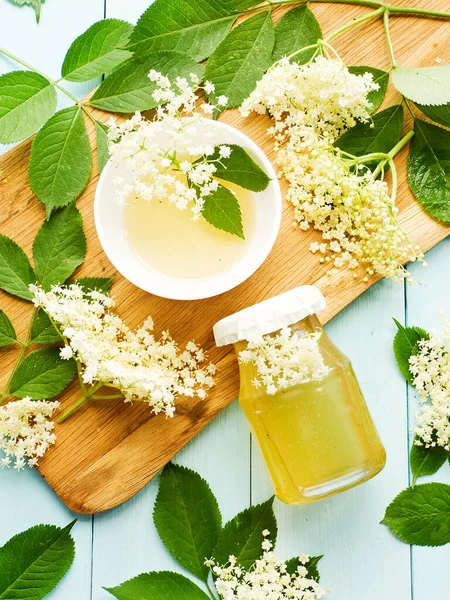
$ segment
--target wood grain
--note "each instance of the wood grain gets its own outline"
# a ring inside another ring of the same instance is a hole
[[[210,358],[220,367],[216,386],[206,401],[179,400],[175,419],[165,420],[163,416],[152,417],[145,406],[129,406],[119,402],[91,404],[57,429],[58,442],[41,462],[40,473],[71,510],[82,513],[94,513],[114,507],[134,495],[191,439],[238,395],[238,374],[232,348],[214,348],[211,328],[216,321],[234,311],[301,284],[315,283],[327,297],[328,306],[321,316],[323,323],[330,319],[375,282],[375,277],[366,283],[354,279],[348,272],[334,270],[329,276],[326,265],[321,265],[308,251],[309,242],[319,238],[315,232],[303,233],[292,227],[292,208],[285,205],[280,236],[266,263],[246,282],[234,290],[215,298],[196,302],[168,301],[148,294],[136,288],[116,273],[101,249],[95,231],[93,217],[93,197],[98,174],[94,172],[88,187],[77,203],[83,215],[89,254],[78,275],[115,276],[113,291],[119,313],[130,326],[135,326],[151,314],[158,330],[169,329],[180,345],[192,338],[209,350]],[[0,227],[2,233],[13,238],[31,255],[32,241],[45,216],[43,208],[30,191],[27,179],[27,168],[31,141],[27,141],[4,155],[0,161]],[[449,63],[449,23],[409,17],[395,17],[391,26],[398,63],[411,66],[433,65],[438,57]],[[401,184],[398,200],[402,222],[412,238],[426,251],[449,234],[449,228],[437,223],[424,213],[412,197],[405,182],[406,149],[397,158]],[[380,22],[370,22],[339,37],[335,45],[348,64],[367,64],[387,69],[389,63]],[[270,140],[265,133],[269,120],[261,116],[242,120],[235,111],[228,111],[220,119],[244,131],[265,150],[270,159],[274,159]],[[366,12],[363,8],[332,5],[313,5],[325,33]],[[11,318],[20,336],[26,330],[29,314],[29,304],[1,293],[1,307]],[[2,351],[3,366],[1,380],[5,381],[17,354],[13,350]],[[447,6],[441,1],[416,1],[407,4],[444,11]],[[61,400],[65,408],[78,399],[78,387],[74,383]],[[400,99],[394,89],[390,89],[385,103],[390,104]],[[108,115],[96,111],[98,117],[106,121]],[[276,10],[277,18],[287,9]],[[94,133],[88,121],[91,140]]]

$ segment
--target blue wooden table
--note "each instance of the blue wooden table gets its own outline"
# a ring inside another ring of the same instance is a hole
[[[424,282],[409,287],[384,281],[376,285],[329,324],[326,329],[339,347],[351,357],[367,401],[387,450],[387,466],[380,475],[365,485],[325,501],[304,507],[289,507],[275,501],[279,524],[278,552],[284,559],[298,553],[325,554],[321,567],[323,585],[332,589],[333,600],[425,600],[448,599],[450,595],[450,545],[439,548],[412,548],[398,541],[380,524],[386,505],[409,483],[408,456],[416,407],[414,395],[398,373],[392,354],[392,340],[396,330],[391,317],[427,328],[437,327],[439,310],[450,313],[449,238],[428,254],[429,268],[412,267],[413,275]],[[134,498],[119,508],[93,517],[80,517],[73,531],[76,542],[76,561],[69,574],[49,598],[53,600],[106,600],[110,597],[101,586],[113,586],[137,574],[151,570],[177,568],[159,540],[152,522],[152,509],[158,487],[157,478]],[[72,40],[94,22],[105,17],[115,17],[134,22],[147,6],[150,0],[48,0],[43,8],[41,23],[37,27],[32,9],[15,7],[7,0],[0,0],[0,44],[57,80],[65,52]],[[238,406],[235,402],[177,456],[177,462],[199,471],[211,484],[227,519],[250,504],[267,499],[272,493],[266,470]],[[0,470],[0,545],[16,533],[38,523],[66,524],[74,518],[35,471],[18,473]],[[89,90],[86,85],[69,84],[68,88],[80,98]],[[446,465],[434,479],[450,483],[450,468]],[[0,74],[18,67],[0,56]],[[60,98],[61,108],[68,99]]]

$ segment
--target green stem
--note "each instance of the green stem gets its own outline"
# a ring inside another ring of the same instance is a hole
[[[387,163],[391,164],[392,160],[396,155],[409,141],[414,135],[414,131],[409,131],[391,150],[386,156],[385,154],[385,159],[380,162],[377,167],[373,173],[373,177],[377,178],[379,174],[383,172],[386,164]]]
[[[450,18],[450,13],[448,12],[431,10],[418,8],[400,7],[388,6],[389,13],[394,14],[413,14],[419,16],[431,17],[440,18]]]
[[[217,599],[213,591],[210,586],[208,581],[206,581],[206,585],[210,596],[211,598],[211,600],[217,600]]]
[[[107,395],[92,395],[91,398],[93,400],[105,400],[118,399],[122,399],[124,398],[123,394],[119,393],[121,394]]]
[[[378,9],[359,18],[353,20],[347,23],[340,27],[330,34],[323,40],[326,42],[328,42],[345,31],[370,19],[375,18],[386,12],[385,11],[385,8],[381,6]]]
[[[0,406],[10,395],[10,389],[11,383],[16,372],[23,359],[28,348],[30,344],[31,334],[32,328],[37,311],[37,307],[34,307],[32,312],[30,322],[26,334],[25,340],[21,344],[21,349],[17,359],[13,368],[3,391],[0,396]]]
[[[57,418],[57,422],[60,423],[64,422],[67,419],[75,413],[83,405],[89,400],[89,398],[83,395],[80,399],[65,411],[61,416]]]
[[[393,68],[395,68],[397,65],[394,54],[392,42],[390,34],[389,21],[389,14],[388,10],[385,10],[383,19],[384,23],[384,27],[386,39],[390,60]]]

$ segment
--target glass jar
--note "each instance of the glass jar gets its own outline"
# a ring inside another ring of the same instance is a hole
[[[331,341],[323,330],[316,314],[325,307],[325,301],[319,290],[312,286],[303,286],[239,312],[217,323],[214,330],[217,345],[234,343],[239,361],[240,377],[240,390],[239,401],[262,451],[278,498],[288,504],[303,504],[319,500],[353,487],[374,477],[385,465],[386,454],[371,417],[349,360]],[[248,348],[248,341],[262,335],[273,337],[287,326],[295,337],[317,334],[317,343],[326,373],[320,381],[309,380],[285,387],[269,394],[265,386],[255,387],[255,381],[258,377],[257,366],[252,362],[241,360],[240,353]]]

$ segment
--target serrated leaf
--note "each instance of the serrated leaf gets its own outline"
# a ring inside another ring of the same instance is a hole
[[[225,40],[218,47],[208,61],[205,72],[205,79],[212,82],[215,86],[215,93],[208,95],[213,102],[216,97],[224,94],[228,99],[227,108],[237,107],[244,101],[255,88],[257,83],[272,63],[272,53],[275,41],[275,32],[270,12],[264,11],[249,18],[232,30]]]
[[[382,523],[388,526],[397,537],[408,544],[423,546],[440,546],[450,542],[450,485],[439,483],[427,483],[403,490],[386,509],[386,513]]]
[[[300,49],[317,43],[318,40],[322,38],[322,32],[319,23],[310,9],[304,5],[300,5],[290,10],[280,19],[275,28],[275,44],[272,56],[273,63],[285,56],[289,56]],[[311,59],[315,52],[315,49],[311,49],[297,54],[290,61],[305,64]]]
[[[59,349],[57,348],[46,348],[31,353],[22,361],[13,376],[11,383],[11,393],[20,398],[28,396],[35,400],[50,399],[55,397],[64,391],[73,379],[77,370],[74,359],[66,360],[61,359]]]
[[[40,19],[41,7],[45,0],[12,0],[12,2],[19,6],[27,5],[32,7],[35,11],[36,18],[36,22],[39,23]]]
[[[76,200],[86,187],[90,176],[92,161],[90,145],[82,112],[78,107],[74,106],[60,111],[53,116],[40,130],[33,142],[29,167],[29,180],[31,189],[38,198],[46,207],[46,213],[48,218],[53,209],[65,206]]]
[[[28,71],[14,71],[0,76],[0,143],[10,143],[20,141],[35,133],[52,115],[56,111],[57,98],[54,86],[42,75]]]
[[[367,72],[372,73],[373,81],[379,85],[379,89],[373,91],[368,94],[368,99],[372,105],[372,112],[375,112],[381,105],[385,97],[389,82],[389,73],[373,67],[365,66],[351,66],[347,68],[351,74],[361,75]]]
[[[47,314],[43,310],[39,310],[32,325],[31,336],[31,343],[36,344],[50,344],[60,342],[62,341],[62,339],[56,330]]]
[[[13,326],[10,320],[4,311],[0,310],[0,348],[14,343],[18,340]]]
[[[358,124],[343,134],[335,143],[336,147],[355,156],[362,156],[372,153],[387,153],[397,144],[400,139],[403,126],[403,109],[402,105],[394,105],[374,115],[371,122]],[[365,163],[369,168],[379,163]]]
[[[97,154],[97,159],[98,169],[101,174],[108,161],[110,157],[107,132],[109,128],[105,125],[99,121],[95,121],[96,132]]]
[[[148,78],[149,71],[153,69],[168,77],[173,83],[177,77],[185,77],[189,80],[190,73],[196,74],[202,81],[204,72],[203,66],[198,64],[188,55],[180,52],[160,52],[150,55],[137,57],[115,71],[105,79],[90,100],[91,105],[107,111],[125,113],[149,110],[159,105],[152,95],[156,89],[156,84]]]
[[[128,41],[133,27],[130,23],[117,19],[106,19],[93,24],[73,42],[66,55],[62,66],[61,75],[65,80],[80,82],[88,81],[112,70],[131,57],[132,53],[122,48]]]
[[[442,105],[450,102],[450,66],[440,66],[436,67],[409,68],[405,67],[395,67],[392,73],[392,78],[394,85],[400,93],[409,99],[420,104],[431,105]]]
[[[45,291],[49,291],[53,285],[64,283],[65,281],[83,261],[86,253],[86,238],[84,234],[82,216],[74,204],[73,204],[52,214],[49,220],[44,223],[36,236],[33,245],[33,254],[36,271],[41,285]]]
[[[416,443],[417,437],[411,448],[410,455],[410,464],[412,473],[414,477],[414,481],[418,478],[424,476],[432,475],[437,472],[450,456],[450,453],[440,446],[425,448],[425,446],[418,446]]]
[[[318,556],[310,557],[308,562],[302,563],[299,557],[295,557],[290,559],[286,561],[287,572],[291,575],[295,574],[299,566],[304,566],[308,571],[307,579],[313,579],[318,582],[320,581],[320,574],[318,569],[318,565],[319,561],[323,558],[323,555]]]
[[[75,544],[70,532],[75,522],[62,529],[51,525],[39,525],[31,528],[11,538],[0,550],[0,600],[7,600],[18,599],[25,600],[41,600],[54,589],[72,565],[75,554]]]
[[[412,383],[412,375],[409,369],[409,361],[411,356],[417,353],[418,345],[419,341],[429,339],[429,334],[424,330],[418,327],[405,327],[399,323],[395,318],[394,321],[398,329],[397,333],[394,339],[393,346],[394,352],[399,369],[404,378],[410,383]]]
[[[424,115],[436,122],[447,127],[450,127],[450,103],[440,106],[429,106],[421,104],[416,103],[417,107],[422,111]]]
[[[210,600],[209,596],[190,580],[177,573],[165,571],[142,574],[113,588],[103,588],[119,600]]]
[[[277,525],[273,509],[273,497],[264,503],[249,508],[240,513],[225,525],[220,534],[218,542],[213,555],[217,564],[224,565],[228,562],[230,554],[235,556],[239,564],[246,569],[250,569],[255,562],[263,555],[262,545],[264,538],[262,532],[267,529],[270,533],[270,538],[275,545],[277,533]]]
[[[234,234],[245,240],[242,221],[242,214],[238,200],[234,194],[228,189],[221,185],[219,185],[218,189],[210,193],[205,199],[202,214],[206,221],[215,227],[228,233]]]
[[[407,167],[408,182],[412,192],[428,213],[436,219],[445,223],[450,223],[450,131],[415,118],[415,135],[411,143]]]
[[[214,154],[207,158],[210,160],[217,161],[214,176],[220,179],[235,183],[241,187],[256,192],[260,192],[267,188],[270,182],[270,179],[265,172],[250,156],[242,147],[232,144],[227,144],[231,149],[231,155],[227,158],[220,157],[220,146],[217,146]]]
[[[107,278],[99,277],[86,277],[67,282],[69,283],[75,283],[81,286],[86,291],[98,291],[106,295],[109,294],[113,281],[112,277]]]
[[[236,9],[228,5],[227,0],[156,0],[143,14],[139,19],[131,35],[128,48],[138,55],[162,51],[178,51],[186,53],[197,61],[207,59],[228,33],[236,18]]]
[[[193,471],[175,464],[168,464],[162,473],[159,490],[154,509],[153,517],[156,528],[161,539],[166,547],[175,559],[184,567],[203,581],[208,581],[209,568],[205,565],[205,561],[210,558],[217,542],[221,527],[221,516],[217,501],[206,481]]]
[[[36,283],[37,278],[31,266],[29,259],[21,247],[8,237],[0,234],[0,288],[11,294],[30,301],[33,297],[29,289],[29,285]]]

